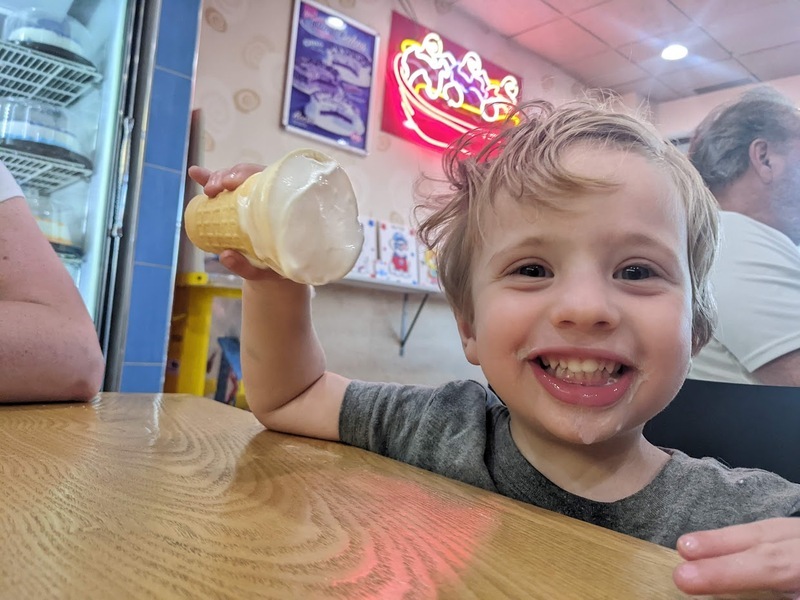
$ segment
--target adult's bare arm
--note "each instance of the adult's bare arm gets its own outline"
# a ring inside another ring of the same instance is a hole
[[[71,278],[40,230],[24,199],[19,196],[0,202],[0,402],[23,402],[91,399],[100,389],[104,370],[104,361],[93,323]]]

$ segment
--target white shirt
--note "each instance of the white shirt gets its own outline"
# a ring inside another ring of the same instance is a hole
[[[0,203],[10,198],[18,196],[23,196],[22,190],[4,164],[0,161]]]
[[[693,360],[689,378],[740,383],[757,383],[752,372],[774,359],[800,348],[800,249],[784,234],[760,222],[735,212],[721,211],[721,239],[720,252],[711,275],[713,290],[719,312],[719,321],[712,340]]]

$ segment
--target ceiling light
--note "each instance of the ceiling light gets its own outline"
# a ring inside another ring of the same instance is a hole
[[[678,60],[685,58],[688,54],[688,50],[685,46],[678,44],[671,44],[662,50],[661,55],[662,59],[671,61]]]

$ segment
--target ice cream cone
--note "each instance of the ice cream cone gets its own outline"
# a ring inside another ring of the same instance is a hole
[[[232,192],[224,192],[212,199],[204,195],[195,196],[187,206],[184,214],[186,233],[193,244],[204,251],[218,254],[227,249],[237,250],[246,255],[255,256],[255,252],[248,233],[241,228],[239,216],[239,194]],[[244,192],[252,187],[256,175],[252,176],[246,181],[238,189]]]
[[[363,242],[363,233],[357,219],[357,205],[350,180],[335,160],[315,150],[302,149],[291,152],[262,172],[254,174],[235,190],[223,192],[211,199],[203,195],[192,198],[185,211],[185,226],[188,237],[196,246],[208,252],[219,253],[226,249],[238,250],[256,267],[269,268],[292,280],[319,285],[342,277],[354,266]]]

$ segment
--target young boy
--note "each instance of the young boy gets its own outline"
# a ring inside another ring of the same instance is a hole
[[[707,278],[717,243],[717,204],[685,157],[640,120],[584,102],[555,107],[540,101],[523,108],[519,125],[466,137],[444,157],[451,193],[428,201],[432,211],[421,224],[420,235],[437,253],[442,286],[453,309],[467,360],[481,367],[492,389],[473,381],[452,382],[437,388],[352,381],[325,370],[325,356],[312,326],[309,288],[253,268],[238,253],[223,252],[222,263],[243,277],[243,362],[250,408],[266,427],[283,432],[346,442],[532,504],[677,549],[687,561],[675,570],[676,585],[687,593],[721,593],[758,590],[800,593],[800,518],[800,487],[762,470],[729,469],[712,459],[699,460],[651,445],[642,435],[643,424],[669,404],[682,384],[692,356],[710,339],[714,314]],[[194,167],[191,173],[210,196],[235,187],[261,166],[244,165],[213,173]]]

